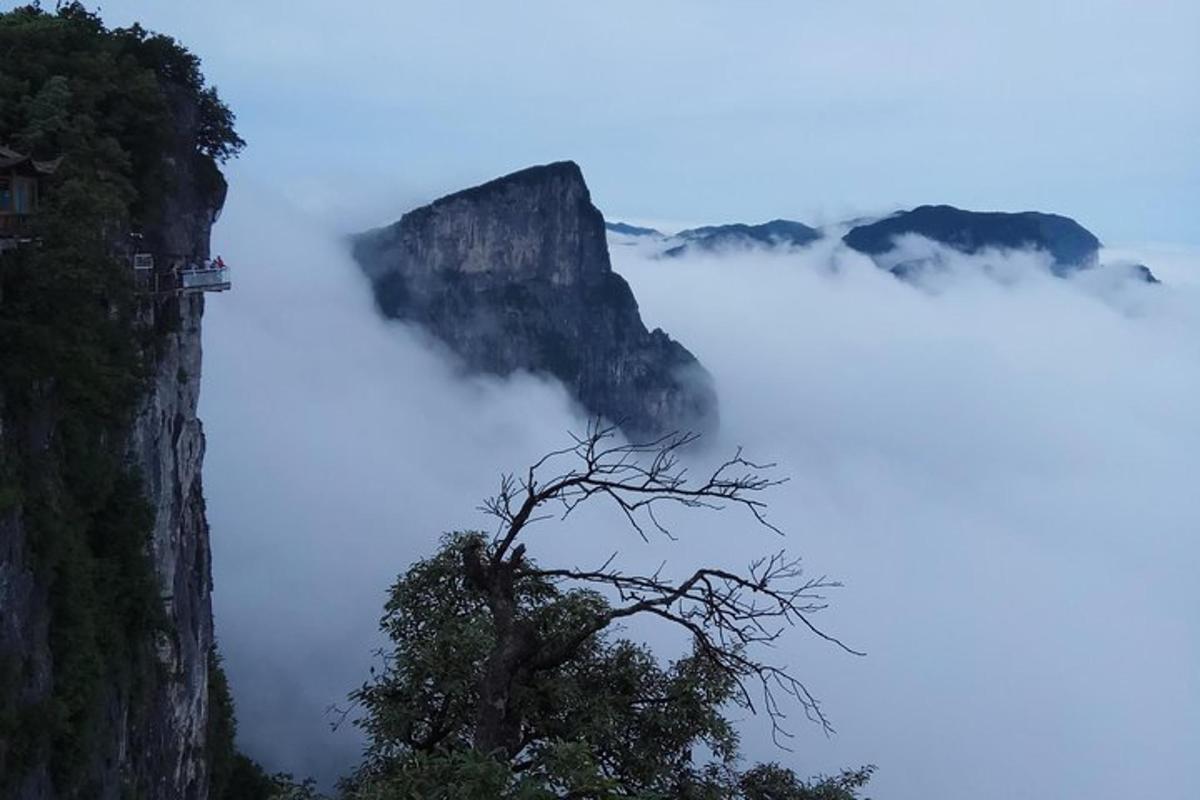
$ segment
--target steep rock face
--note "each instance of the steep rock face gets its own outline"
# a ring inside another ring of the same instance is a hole
[[[114,776],[130,774],[147,797],[203,799],[208,797],[207,751],[209,657],[213,642],[211,562],[201,474],[205,445],[202,425],[197,416],[202,366],[201,325],[205,302],[202,293],[155,299],[148,307],[145,323],[161,330],[153,360],[154,368],[126,444],[127,458],[136,466],[154,514],[150,551],[169,625],[155,643],[161,681],[142,697],[114,698],[114,711],[125,720],[141,715],[145,725],[125,727],[122,748],[126,763],[118,765]],[[171,161],[174,179],[143,230],[145,244],[155,253],[185,255],[200,263],[209,257],[211,228],[225,201],[226,183],[210,159],[196,156],[193,141],[197,127],[197,108],[182,101],[173,103],[177,139]]]
[[[205,437],[196,414],[201,378],[201,325],[204,297],[165,295],[143,297],[134,337],[146,337],[141,360],[149,368],[133,419],[108,445],[112,453],[138,476],[153,519],[148,552],[161,599],[163,622],[152,641],[133,642],[130,661],[115,665],[117,674],[100,675],[99,711],[89,733],[94,746],[81,770],[85,777],[81,796],[106,800],[136,797],[151,800],[203,800],[209,796],[207,743],[209,660],[213,639],[209,542],[201,479]],[[10,497],[0,501],[0,666],[10,669],[0,680],[14,682],[17,714],[54,706],[51,696],[62,669],[55,659],[53,593],[58,591],[39,570],[27,518],[33,511]],[[168,160],[173,178],[145,225],[139,250],[192,256],[197,260],[208,257],[210,229],[225,198],[225,181],[211,160],[195,153],[196,108],[174,98],[175,148]],[[15,425],[0,396],[0,452],[9,448],[48,455],[59,424],[54,386],[48,385],[28,416]],[[59,796],[53,778],[57,753],[34,749],[20,755],[21,774],[5,785],[16,800],[51,800]]]
[[[744,248],[758,246],[802,247],[820,238],[821,234],[817,229],[792,220],[778,219],[753,226],[739,223],[703,227],[681,231],[673,237],[682,242],[666,250],[663,255],[669,257],[679,256],[693,249],[712,251],[730,248]]]
[[[204,513],[204,495],[200,472],[204,457],[204,431],[196,415],[200,382],[200,321],[204,311],[204,296],[187,296],[179,300],[179,330],[168,337],[128,442],[128,452],[142,475],[146,494],[156,515],[151,537],[151,553],[170,625],[155,644],[163,679],[146,698],[113,698],[120,717],[131,716],[127,704],[144,703],[145,727],[124,730],[126,763],[120,767],[150,791],[148,797],[202,799],[208,796],[208,766],[205,752],[208,717],[209,651],[212,645],[211,580],[208,525]]]
[[[716,422],[716,399],[708,377],[691,353],[660,330],[646,331],[629,285],[610,268],[603,215],[593,204],[577,164],[561,162],[521,171],[444,198],[404,215],[398,223],[355,237],[353,254],[372,282],[378,307],[386,317],[417,323],[429,330],[461,357],[469,369],[503,375],[522,369],[558,377],[588,411],[618,422],[629,435],[644,436],[676,429],[707,429]]]
[[[893,250],[896,238],[906,234],[915,234],[965,253],[972,254],[988,248],[1007,249],[1034,248],[1050,254],[1053,272],[1061,275],[1097,265],[1100,240],[1069,217],[1037,212],[1006,213],[968,211],[945,205],[927,205],[854,227],[843,237],[843,241],[854,250],[876,257],[884,255]],[[893,271],[903,274],[919,266],[906,262],[893,266]]]

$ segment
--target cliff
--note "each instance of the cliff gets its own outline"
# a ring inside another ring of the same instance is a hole
[[[148,552],[162,615],[147,639],[128,642],[127,650],[111,661],[101,647],[99,663],[87,665],[97,680],[88,709],[76,708],[65,724],[74,730],[53,732],[42,742],[28,729],[15,733],[30,737],[18,774],[8,773],[13,798],[90,797],[207,798],[208,661],[213,642],[209,545],[201,478],[205,436],[196,414],[200,386],[203,295],[145,298],[138,311],[137,326],[156,334],[144,354],[147,373],[131,425],[116,425],[102,445],[112,463],[137,476],[150,519]],[[65,688],[64,662],[76,655],[63,651],[76,645],[59,617],[74,611],[59,593],[105,590],[62,585],[64,574],[45,574],[46,554],[38,553],[38,524],[28,518],[38,511],[16,503],[0,513],[0,650],[12,670],[19,698],[14,708],[24,724],[32,714],[63,712],[60,691]],[[57,483],[71,479],[59,461],[61,426],[74,424],[58,414],[62,403],[48,384],[28,415],[7,407],[0,450],[21,450]],[[161,227],[147,228],[147,235],[170,253],[207,253],[209,228],[220,197],[198,197],[184,167],[168,199]],[[68,771],[60,759],[83,758],[70,781],[55,780]],[[62,741],[78,735],[80,752],[66,752]],[[105,507],[87,516],[121,513],[129,509]],[[112,575],[114,583],[137,577],[133,570]],[[137,493],[129,492],[120,502],[138,505]],[[121,635],[116,631],[98,630],[99,637]],[[52,494],[45,502],[70,504]],[[101,562],[110,556],[100,545]],[[75,791],[60,789],[67,784],[80,787]]]
[[[372,282],[379,311],[387,317],[420,324],[448,345],[470,370],[505,375],[521,369],[550,375],[561,381],[585,409],[619,424],[632,437],[652,436],[674,429],[705,430],[716,424],[716,400],[710,378],[690,352],[659,329],[647,331],[628,283],[611,269],[602,213],[594,206],[579,167],[570,161],[530,168],[449,196],[405,214],[398,223],[354,237],[353,254]]]
[[[229,113],[214,95],[205,93],[195,60],[171,40],[138,32],[107,31],[93,15],[72,6],[53,15],[30,8],[11,12],[0,50],[25,55],[1,68],[30,73],[12,87],[37,89],[39,70],[31,52],[54,59],[66,89],[45,102],[61,102],[79,128],[69,133],[31,126],[14,132],[33,148],[65,148],[60,183],[46,185],[34,237],[0,254],[0,627],[0,796],[21,800],[146,798],[208,799],[213,747],[209,702],[214,660],[209,543],[201,477],[205,435],[196,414],[200,386],[202,298],[135,283],[130,254],[149,251],[162,268],[173,258],[207,258],[211,227],[224,201],[225,185],[212,151],[233,133],[213,135],[214,114]],[[130,97],[143,104],[125,117],[101,117]],[[106,139],[91,138],[101,119]]]

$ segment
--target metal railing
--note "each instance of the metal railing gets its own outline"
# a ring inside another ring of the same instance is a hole
[[[201,268],[184,270],[180,272],[180,288],[184,291],[227,291],[231,286],[228,267],[219,267],[217,268]]]
[[[217,261],[203,261],[198,266],[194,261],[190,263],[179,257],[171,257],[167,259],[169,266],[160,266],[152,253],[138,252],[132,254],[131,260],[139,291],[151,294],[193,293],[193,291],[225,291],[232,287],[229,281],[229,267]]]

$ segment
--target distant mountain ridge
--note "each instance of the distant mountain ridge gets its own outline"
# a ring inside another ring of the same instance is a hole
[[[665,235],[658,230],[651,228],[637,226],[622,222],[609,222],[605,221],[605,227],[607,231],[618,234],[628,236],[645,236],[661,238]]]
[[[1060,277],[1099,267],[1100,239],[1073,219],[1062,215],[1032,211],[1014,212],[978,212],[947,205],[924,205],[880,218],[858,218],[841,224],[850,228],[840,239],[847,247],[871,257],[879,267],[902,279],[912,279],[944,260],[936,252],[910,254],[897,246],[904,236],[914,236],[971,256],[986,250],[1037,250],[1049,256],[1051,272]],[[778,219],[758,225],[738,223],[700,227],[665,236],[656,231],[618,223],[608,223],[609,231],[628,236],[654,235],[662,241],[659,257],[673,258],[697,251],[714,252],[755,247],[768,248],[796,248],[806,246],[824,236],[823,230],[790,220]],[[1103,266],[1122,269],[1132,278],[1147,283],[1160,283],[1146,265],[1108,264]]]
[[[793,220],[777,219],[755,225],[740,223],[706,226],[681,231],[674,236],[680,243],[664,251],[663,256],[672,257],[681,255],[693,248],[708,251],[739,247],[767,246],[772,247],[803,247],[820,238],[822,233],[817,229]]]
[[[1100,240],[1073,219],[1060,215],[1037,212],[980,212],[963,210],[947,205],[924,205],[908,211],[902,211],[877,221],[854,227],[842,239],[853,250],[875,257],[893,250],[897,236],[915,234],[968,254],[974,254],[988,248],[1005,249],[1035,248],[1051,255],[1053,272],[1060,275],[1098,265]]]

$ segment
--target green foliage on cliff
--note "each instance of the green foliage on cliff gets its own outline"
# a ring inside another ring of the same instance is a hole
[[[237,154],[245,144],[234,130],[234,116],[213,88],[205,85],[198,58],[168,36],[152,34],[140,26],[107,30],[99,17],[77,3],[68,3],[52,14],[30,5],[0,15],[0,142],[44,158],[66,155],[58,176],[55,194],[103,208],[112,220],[147,209],[170,179],[170,167],[162,159],[178,129],[173,110],[185,106],[194,109],[196,124],[188,126],[195,151],[200,157],[221,162]]]
[[[109,30],[79,3],[67,3],[52,13],[31,5],[0,14],[0,142],[43,159],[62,157],[61,167],[44,184],[32,242],[0,254],[0,409],[5,437],[0,442],[0,513],[23,525],[36,580],[48,595],[52,685],[49,695],[33,703],[19,697],[29,683],[31,664],[6,656],[0,668],[0,795],[35,764],[48,764],[59,797],[93,797],[96,769],[113,756],[111,726],[140,722],[110,720],[105,706],[116,696],[137,697],[159,677],[154,640],[168,634],[158,581],[148,553],[152,514],[124,451],[127,433],[164,331],[137,324],[146,301],[135,294],[129,265],[114,255],[114,245],[153,213],[173,180],[169,157],[179,153],[181,131],[188,136],[201,179],[220,180],[216,163],[236,154],[243,144],[233,130],[233,115],[203,79],[197,58],[171,39],[138,28]],[[135,700],[130,706],[135,717],[144,711]],[[181,108],[194,119],[177,120]]]
[[[345,787],[350,800],[554,800],[567,797],[642,800],[854,800],[870,778],[871,768],[849,771],[837,777],[803,780],[775,763],[741,769],[737,734],[725,713],[737,690],[733,678],[700,650],[665,665],[646,646],[599,632],[573,656],[556,667],[528,674],[510,688],[522,716],[521,751],[512,759],[486,755],[473,748],[480,682],[496,639],[487,597],[471,587],[463,571],[465,549],[491,546],[478,533],[448,536],[437,554],[414,565],[392,588],[381,626],[392,642],[383,667],[354,696],[364,713],[359,723],[370,741],[366,761]],[[516,587],[519,614],[544,635],[576,630],[607,608],[605,599],[593,591],[561,588],[548,580],[525,574]]]
[[[244,144],[233,129],[233,114],[204,82],[197,58],[172,39],[137,27],[109,30],[79,3],[68,3],[51,15],[32,5],[0,14],[0,141],[42,158],[63,157],[58,171],[45,183],[35,231],[41,245],[3,254],[0,263],[0,361],[5,392],[12,402],[48,383],[66,404],[106,418],[105,422],[128,413],[139,389],[140,351],[148,342],[133,333],[134,298],[130,268],[112,257],[114,242],[152,210],[173,179],[170,157],[178,151],[180,134],[190,136],[195,158],[215,172],[215,163],[235,155]],[[197,117],[184,123],[174,117],[182,110]]]

